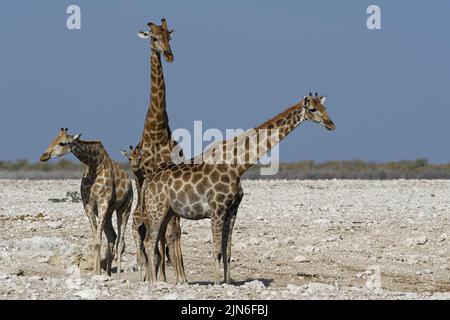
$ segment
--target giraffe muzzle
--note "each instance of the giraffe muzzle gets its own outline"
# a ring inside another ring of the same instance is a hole
[[[51,155],[47,153],[45,153],[41,155],[40,160],[40,161],[44,162],[48,161],[51,157]]]
[[[167,62],[172,62],[174,59],[174,57],[171,51],[165,51],[164,54],[164,56]]]
[[[326,129],[331,130],[329,131],[334,130],[335,130],[336,126],[333,122],[334,121],[329,120],[331,121],[328,121],[325,125]]]

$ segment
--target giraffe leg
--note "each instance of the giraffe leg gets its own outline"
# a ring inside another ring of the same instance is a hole
[[[131,209],[132,202],[132,198],[128,198],[131,199],[121,208],[117,212],[118,234],[117,265],[117,279],[120,279],[121,270],[122,255],[124,251],[125,247],[125,233],[129,218]]]
[[[117,236],[112,224],[112,210],[107,211],[106,219],[104,228],[104,232],[107,240],[107,250],[106,263],[106,267],[105,269],[108,275],[111,276],[112,262],[114,258],[115,243],[116,243]],[[101,263],[102,265],[102,260]]]
[[[162,239],[164,238],[166,242],[167,246],[167,248],[163,248],[168,251],[169,255],[168,259],[170,259],[170,262],[173,268],[176,275],[176,282],[178,282],[178,272],[176,264],[176,255],[174,243],[174,230],[173,226],[172,219],[170,219],[167,225],[165,232],[161,238]]]
[[[144,242],[146,235],[147,231],[146,226],[143,222],[139,227],[138,231],[140,236],[140,242],[142,257],[143,259],[141,265],[141,273],[143,274],[142,279],[142,281],[146,282],[146,275],[143,271],[148,261],[147,255],[145,251],[145,247]]]
[[[146,281],[147,279],[151,285],[156,282],[158,270],[161,258],[158,247],[158,232],[153,231],[147,232],[145,240],[144,245],[148,254],[146,273]]]
[[[231,250],[232,231],[236,217],[236,212],[231,212],[226,218],[225,225],[224,223],[223,240],[223,250],[224,254],[223,258],[224,274],[225,282],[229,285],[231,281],[230,272]]]
[[[226,255],[223,259],[224,267],[224,273],[225,281],[228,285],[231,281],[230,271],[231,253],[232,233],[234,226],[237,214],[238,209],[243,196],[242,188],[241,190],[240,188],[235,200],[229,208],[225,223],[226,225],[224,228],[224,241],[226,241]],[[225,232],[227,233],[225,236]]]
[[[147,232],[146,237],[144,242],[145,250],[147,254],[147,269],[146,276],[150,283],[151,284],[155,283],[156,281],[161,261],[161,257],[158,246],[158,242],[160,241],[162,235],[162,231],[165,231],[167,220],[166,218],[168,209],[168,204],[159,203],[151,206],[154,207],[149,210],[149,220],[147,228]]]
[[[172,228],[170,233],[172,241],[172,250],[174,253],[172,256],[172,262],[176,271],[177,283],[185,283],[187,282],[185,274],[183,259],[181,245],[181,236],[180,217],[173,215],[168,225]]]
[[[145,261],[143,249],[143,239],[140,234],[139,230],[141,226],[136,220],[136,218],[133,218],[132,225],[132,232],[133,238],[135,242],[136,248],[136,254],[137,258],[136,259],[138,271],[139,279],[140,283],[143,279],[142,269],[145,263]],[[133,214],[134,215],[136,214],[136,210]]]
[[[167,282],[166,272],[165,267],[166,269],[166,262],[165,264],[166,254],[165,250],[166,244],[166,240],[164,236],[161,236],[160,239],[160,247],[161,263],[160,265],[161,279],[163,282]]]
[[[106,219],[108,219],[108,204],[106,200],[105,200],[98,204],[99,215],[99,219],[98,228],[94,240],[94,274],[101,274],[101,260],[100,262],[101,257],[100,255],[102,240],[102,233],[103,233],[105,229]],[[111,218],[110,216],[109,219]]]
[[[95,253],[94,252],[94,245],[95,239],[97,232],[97,218],[96,220],[97,212],[96,207],[94,203],[86,203],[84,207],[85,208],[85,212],[89,220],[91,229],[91,235],[92,233],[91,240],[90,240],[92,245],[91,246],[92,249],[91,254]],[[93,270],[94,269],[94,265],[92,265]]]
[[[212,250],[213,258],[215,266],[215,283],[216,285],[220,284],[221,280],[221,260],[223,256],[223,248],[222,244],[223,226],[224,224],[223,217],[215,215],[211,217],[212,237]]]

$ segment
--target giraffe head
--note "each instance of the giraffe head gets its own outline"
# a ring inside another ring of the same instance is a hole
[[[121,150],[122,155],[124,155],[129,161],[131,168],[133,172],[137,172],[140,168],[141,164],[141,154],[139,146],[136,146],[136,148],[134,148],[130,145],[129,151],[123,150]]]
[[[75,136],[69,134],[67,128],[61,128],[59,132],[45,151],[41,156],[40,160],[45,162],[49,160],[53,157],[60,157],[71,152],[71,145],[81,137],[81,133]]]
[[[324,104],[326,100],[326,96],[319,96],[316,92],[314,96],[310,92],[308,96],[304,96],[302,102],[305,109],[305,115],[306,119],[318,123],[322,124],[326,129],[330,130],[334,130],[336,127],[329,115]]]
[[[174,30],[170,30],[168,29],[166,20],[163,18],[160,26],[153,23],[152,22],[148,23],[150,30],[148,31],[140,31],[138,34],[139,37],[144,38],[151,38],[151,47],[162,55],[167,62],[172,62],[174,58],[173,54],[170,47],[171,34],[172,34]]]

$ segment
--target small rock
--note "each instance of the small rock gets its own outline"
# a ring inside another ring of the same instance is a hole
[[[331,221],[330,220],[325,218],[320,218],[322,219],[317,219],[312,222],[321,226],[327,226],[331,224]]]
[[[92,280],[100,282],[106,282],[111,280],[111,277],[110,277],[106,275],[93,275],[91,278]]]
[[[43,256],[37,259],[37,262],[40,263],[48,263],[50,262],[52,258],[52,254],[50,252],[46,252],[46,254],[43,254]]]
[[[325,242],[334,242],[340,240],[344,239],[343,238],[342,236],[337,235],[333,235],[331,236],[326,239],[325,238]]]
[[[247,243],[251,245],[258,245],[260,244],[260,240],[257,238],[253,237],[249,239]]]
[[[310,246],[306,246],[304,249],[305,252],[310,253],[318,253],[320,250],[320,248],[315,246],[309,245]]]
[[[446,241],[448,239],[448,235],[445,233],[444,233],[439,237],[438,241],[441,242]]]
[[[294,262],[305,263],[310,262],[310,260],[303,256],[299,255],[300,256],[296,256],[293,260]]]
[[[100,292],[99,290],[95,289],[84,289],[74,294],[82,299],[91,300],[95,299]]]
[[[270,260],[271,259],[271,255],[270,252],[266,252],[261,256],[264,258]]]
[[[161,299],[164,300],[175,300],[179,299],[178,294],[174,292],[172,293],[170,293],[163,296],[162,297]]]
[[[65,225],[62,222],[58,221],[53,221],[55,222],[51,222],[47,223],[47,226],[51,229],[59,229],[63,227]]]
[[[413,265],[417,264],[418,262],[418,261],[415,256],[411,256],[406,259],[407,264],[412,266]]]
[[[433,271],[429,269],[427,269],[423,271],[425,272],[423,273],[428,274],[433,274]]]
[[[302,288],[298,286],[291,284],[287,284],[287,290],[296,292],[301,291]]]
[[[295,241],[294,238],[290,237],[286,239],[285,238],[284,243],[285,245],[290,246],[295,245]]]
[[[16,271],[15,274],[17,276],[25,276],[25,274],[24,270],[20,269]]]
[[[244,286],[248,287],[261,288],[265,288],[265,286],[263,282],[259,280],[252,280],[254,281],[246,282],[245,281]]]
[[[428,237],[426,236],[422,236],[420,237],[412,238],[408,238],[405,242],[406,245],[408,246],[423,245],[427,243],[428,241]]]
[[[322,292],[331,291],[335,288],[332,286],[327,284],[319,283],[310,283],[306,285],[306,287],[307,291],[311,292]]]
[[[0,280],[6,280],[10,278],[10,276],[8,274],[2,273],[0,275]]]

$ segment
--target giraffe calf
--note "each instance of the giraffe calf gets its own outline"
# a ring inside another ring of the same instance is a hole
[[[122,154],[129,160],[130,166],[133,173],[136,185],[138,197],[137,204],[132,215],[132,232],[137,251],[137,264],[139,276],[139,281],[144,281],[143,270],[147,262],[147,256],[144,245],[144,241],[147,232],[146,225],[148,225],[148,217],[142,214],[141,205],[141,194],[145,176],[141,167],[141,155],[138,147],[134,148],[131,145],[129,151],[121,150]],[[162,281],[166,281],[165,263],[166,249],[168,249],[170,261],[175,270],[177,283],[183,283],[187,282],[185,274],[181,248],[181,236],[180,217],[174,216],[168,224],[165,234],[161,238],[159,251],[162,258],[160,268]]]

